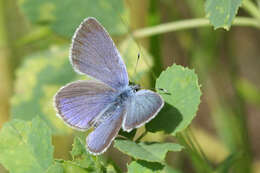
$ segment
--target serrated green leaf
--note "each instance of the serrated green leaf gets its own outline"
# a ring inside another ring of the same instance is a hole
[[[172,143],[138,143],[138,144],[132,141],[124,140],[115,140],[114,146],[122,152],[136,159],[138,159],[153,162],[163,162],[167,152],[170,151],[181,151],[183,147],[181,145]]]
[[[16,73],[17,79],[15,83],[15,93],[11,100],[11,105],[12,107],[11,112],[12,118],[16,118],[25,120],[29,120],[33,119],[36,115],[41,117],[42,119],[46,121],[49,126],[54,134],[63,134],[67,133],[72,130],[66,126],[63,121],[58,118],[56,114],[55,110],[53,106],[53,97],[59,88],[64,85],[76,79],[76,73],[74,72],[68,59],[68,47],[63,48],[54,48],[50,50],[42,52],[32,55],[25,60],[24,64],[20,67]]]
[[[210,22],[214,27],[215,29],[220,28],[229,29],[236,15],[239,8],[242,4],[242,0],[207,0],[205,6],[206,16],[210,21]]]
[[[119,0],[112,0],[108,1],[98,0],[79,0],[75,1],[67,0],[25,0],[20,3],[23,11],[25,14],[31,21],[33,23],[40,24],[38,23],[44,24],[48,23],[53,30],[60,35],[69,38],[71,38],[74,32],[81,22],[87,17],[92,16],[97,18],[105,27],[109,32],[111,34],[122,34],[127,32],[127,28],[122,21],[121,17],[127,18],[128,13],[124,5],[123,1]]]
[[[151,132],[163,131],[168,134],[173,133],[175,130],[183,120],[182,116],[178,110],[172,106],[167,103],[166,102],[164,106],[162,109],[159,113],[152,121],[147,124],[146,125],[146,129]]]
[[[167,104],[160,114],[154,119],[146,126],[148,131],[157,131],[162,130],[167,133],[171,133],[173,135],[183,130],[190,124],[192,120],[196,115],[200,101],[201,92],[197,76],[194,71],[183,67],[179,65],[174,65],[170,67],[163,71],[159,77],[156,82],[156,87],[158,91],[161,95]],[[160,88],[168,92],[165,92],[158,89]]]
[[[96,157],[91,155],[86,151],[86,145],[85,140],[86,140],[84,136],[80,137],[81,136],[77,136],[74,138],[73,147],[71,153],[73,159],[72,163],[73,162],[79,166],[79,167],[83,168],[94,169],[95,163],[95,162],[92,157]]]
[[[94,156],[87,152],[86,149],[86,134],[85,136],[82,132],[81,135],[77,136],[74,138],[73,147],[71,153],[73,160],[71,161],[66,161],[70,164],[76,165],[78,167],[88,170],[88,172],[103,172],[103,170],[107,169],[107,165],[108,167],[107,163],[105,163],[101,156]],[[109,169],[111,170],[112,168],[112,164]],[[104,166],[105,164],[106,166]]]
[[[74,139],[74,141],[72,145],[73,147],[71,153],[71,154],[73,158],[81,155],[86,154],[85,140],[81,140],[83,139],[78,136],[77,135]]]
[[[5,124],[2,129],[0,133],[0,161],[4,166],[6,168],[11,172],[16,173],[24,173],[33,172],[42,173],[46,171],[52,165],[53,161],[53,147],[51,143],[51,131],[47,125],[38,117],[32,120],[32,122],[26,122],[22,120],[13,120]]]

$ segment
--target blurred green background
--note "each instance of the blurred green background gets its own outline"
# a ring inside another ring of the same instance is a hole
[[[55,147],[55,158],[68,159],[74,132],[55,116],[55,111],[52,105],[52,97],[61,86],[69,82],[86,78],[76,74],[69,63],[68,56],[71,38],[75,30],[82,20],[89,16],[94,16],[101,22],[111,35],[126,63],[131,80],[149,88],[153,88],[156,79],[162,71],[174,63],[194,69],[198,76],[202,92],[201,102],[197,115],[190,128],[199,145],[209,162],[216,166],[222,163],[225,159],[230,158],[233,172],[260,172],[260,125],[260,48],[260,9],[257,1],[246,1],[238,11],[239,19],[252,19],[252,23],[239,20],[227,31],[221,28],[216,30],[207,22],[205,8],[205,1],[201,0],[141,0],[112,0],[108,1],[102,0],[0,0],[0,128],[9,120],[15,118],[29,120],[38,115],[47,122],[53,133],[53,143]],[[192,159],[187,152],[167,154],[167,162],[183,172],[195,172]],[[128,158],[112,148],[106,153],[125,171]],[[141,55],[136,74],[133,72],[139,51]],[[187,25],[178,24],[177,21],[184,21],[188,19],[199,19],[186,22]],[[241,153],[242,157],[231,159],[233,153]],[[4,168],[0,166],[0,172],[7,172]],[[168,22],[171,26],[161,25]],[[158,133],[158,139],[163,137]],[[149,135],[145,137],[149,140]]]

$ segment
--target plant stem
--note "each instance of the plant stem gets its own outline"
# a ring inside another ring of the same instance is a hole
[[[205,18],[197,18],[195,19],[189,19],[178,21],[162,24],[156,26],[150,27],[145,28],[137,30],[133,32],[133,36],[137,38],[142,38],[164,33],[182,30],[187,29],[197,28],[204,27],[209,27],[211,26],[209,20]],[[257,20],[257,19],[246,17],[237,17],[234,19],[233,26],[248,26],[258,28],[260,29],[260,21]]]
[[[212,171],[212,169],[209,163],[205,160],[208,160],[202,156],[200,152],[196,146],[196,145],[192,139],[187,133],[187,131],[185,131],[178,134],[177,133],[177,138],[179,143],[184,146],[188,154],[187,155],[191,160],[194,167],[196,171],[196,172],[200,172],[211,173]]]
[[[195,146],[201,155],[202,158],[207,162],[208,162],[208,160],[203,150],[198,141],[193,133],[191,128],[189,126],[187,130],[189,136],[192,140],[193,141],[194,141]]]
[[[148,132],[146,129],[145,132],[144,132],[134,141],[136,142],[140,142],[140,141]]]
[[[260,11],[256,5],[252,2],[249,0],[245,0],[243,1],[243,5],[242,7],[251,15],[255,18],[259,20],[260,20]]]

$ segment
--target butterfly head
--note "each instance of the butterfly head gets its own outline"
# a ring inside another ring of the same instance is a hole
[[[129,82],[129,85],[131,89],[135,92],[136,92],[141,89],[141,86],[138,84],[133,83],[135,82]]]

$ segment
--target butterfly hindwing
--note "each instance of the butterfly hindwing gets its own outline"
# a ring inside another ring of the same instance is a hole
[[[116,106],[114,111],[110,114],[112,115],[108,117],[97,126],[94,131],[89,134],[87,138],[87,147],[88,151],[95,155],[103,153],[110,145],[113,140],[117,135],[122,125],[123,120],[125,116],[126,111],[124,105],[118,105],[120,106]]]
[[[123,130],[128,131],[128,132],[135,128],[142,126],[145,123],[149,121],[157,115],[157,114],[163,106],[164,102],[161,96],[158,94],[152,91],[148,90],[141,90],[137,92],[136,91],[135,95],[128,99],[126,105],[127,112],[123,124]]]

